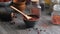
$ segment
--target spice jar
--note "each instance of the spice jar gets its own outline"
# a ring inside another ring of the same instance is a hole
[[[33,1],[31,0],[31,7],[30,11],[31,9],[31,14],[34,15],[38,16],[39,17],[41,13],[41,5],[40,7],[38,1]]]
[[[60,5],[59,4],[55,4],[53,7],[52,18],[52,23],[55,24],[60,24]]]
[[[14,6],[21,11],[24,11],[26,7],[26,3],[25,5],[26,1],[27,0],[13,0],[13,2],[15,5]]]

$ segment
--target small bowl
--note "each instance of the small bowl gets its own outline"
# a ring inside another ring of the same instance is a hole
[[[33,20],[29,20],[24,17],[23,19],[25,23],[27,28],[33,28],[36,23],[36,21],[37,21],[39,17],[35,15],[28,15],[30,16],[37,19]]]

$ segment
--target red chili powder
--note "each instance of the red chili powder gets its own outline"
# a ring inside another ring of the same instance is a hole
[[[33,18],[29,19],[29,20],[24,17],[23,20],[31,21],[35,21],[38,20],[39,17],[35,15],[29,15]]]

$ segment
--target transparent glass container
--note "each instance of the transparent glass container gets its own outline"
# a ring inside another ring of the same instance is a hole
[[[60,24],[60,5],[59,4],[55,4],[53,7],[52,18],[52,23],[55,24]]]
[[[35,1],[31,1],[31,6],[30,11],[32,15],[35,15],[39,17],[41,14],[41,6],[36,2]]]

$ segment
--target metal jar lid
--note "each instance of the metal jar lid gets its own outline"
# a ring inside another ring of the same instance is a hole
[[[60,11],[60,5],[59,4],[55,4],[53,7],[53,10],[56,11]]]

